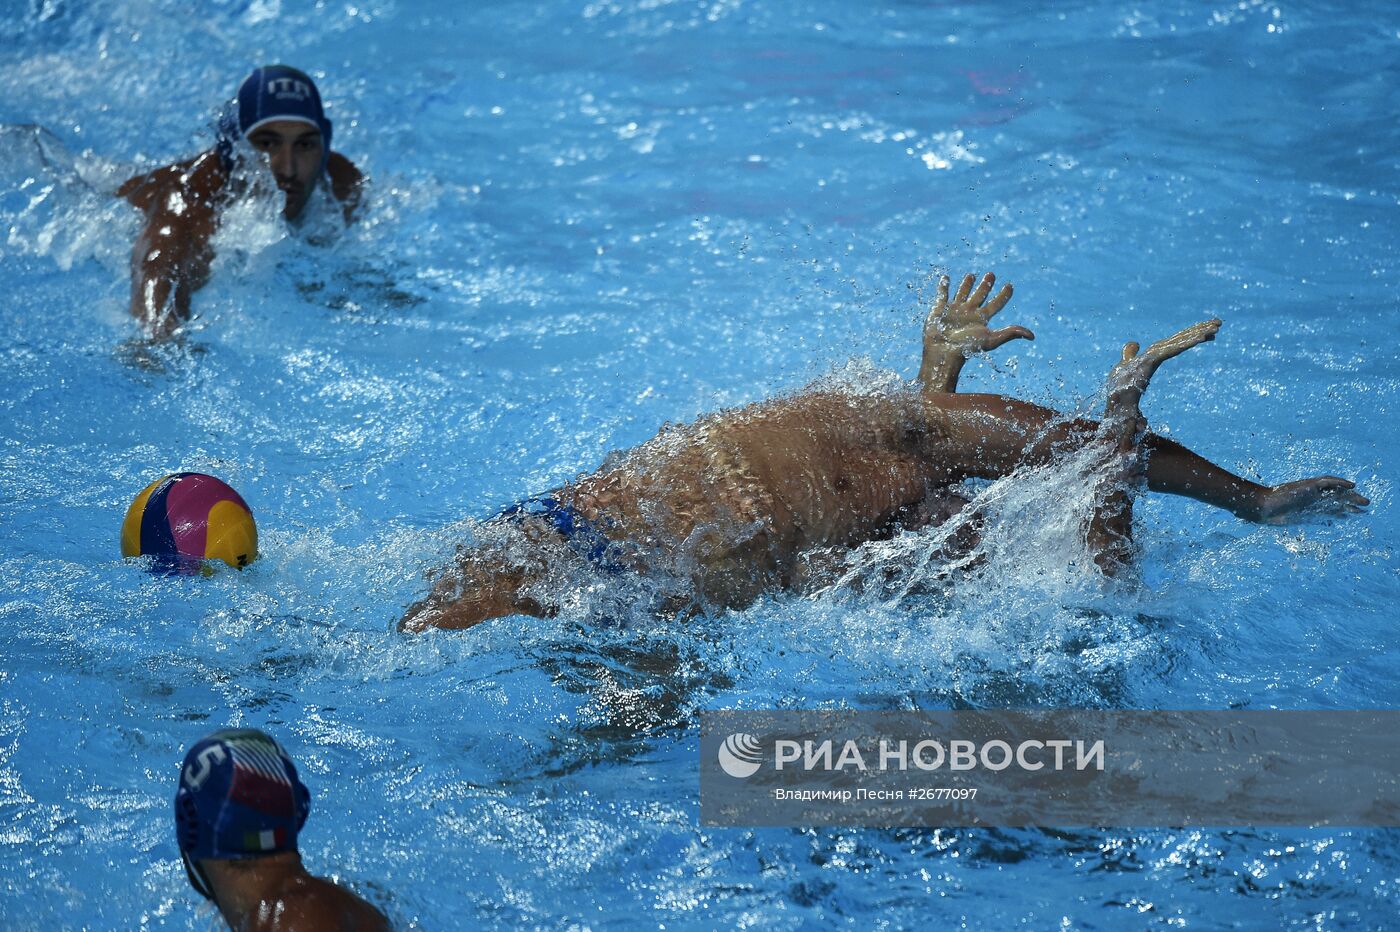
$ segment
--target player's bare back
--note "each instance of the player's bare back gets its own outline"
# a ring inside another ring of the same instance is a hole
[[[819,551],[841,551],[905,528],[946,519],[964,503],[957,486],[969,478],[997,479],[1025,466],[1045,464],[1067,449],[1092,444],[1104,449],[1106,468],[1098,506],[1084,520],[1087,538],[1103,571],[1111,574],[1131,552],[1131,501],[1140,488],[1188,496],[1254,521],[1274,521],[1316,506],[1349,513],[1368,504],[1348,480],[1327,476],[1267,488],[1234,475],[1174,442],[1146,433],[1136,404],[1160,363],[1214,337],[1220,321],[1200,323],[1137,354],[1134,343],[1110,376],[1110,402],[1105,422],[1068,419],[1049,409],[1002,396],[954,393],[965,359],[1015,339],[1034,339],[1022,326],[991,330],[988,322],[1012,297],[1009,285],[993,296],[991,274],[979,284],[969,275],[951,300],[945,278],[926,325],[920,379],[908,389],[874,394],[812,390],[712,415],[691,425],[671,426],[598,471],[508,510],[485,526],[515,534],[546,558],[522,561],[504,556],[507,548],[480,546],[465,550],[424,600],[409,609],[402,628],[464,627],[509,613],[551,615],[553,608],[535,595],[552,559],[579,559],[607,572],[629,571],[665,581],[671,611],[743,607],[763,592],[802,584],[806,555]]]

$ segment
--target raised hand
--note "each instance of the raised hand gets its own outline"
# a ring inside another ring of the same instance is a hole
[[[1014,326],[993,330],[988,326],[989,320],[1007,305],[1014,290],[1008,283],[989,300],[996,277],[988,272],[974,290],[975,276],[966,275],[950,303],[949,296],[950,279],[946,276],[940,278],[936,299],[925,323],[922,361],[919,377],[927,392],[954,392],[963,363],[972,355],[995,349],[1014,339],[1034,339],[1033,333],[1025,327]]]
[[[1106,420],[1130,405],[1133,415],[1137,415],[1137,405],[1152,376],[1163,362],[1180,354],[1193,347],[1214,339],[1222,323],[1220,319],[1211,319],[1194,325],[1151,345],[1139,356],[1139,344],[1132,342],[1125,345],[1120,362],[1111,371],[1108,380],[1108,404]]]
[[[1107,379],[1108,395],[1104,418],[1098,429],[1098,436],[1114,454],[1096,495],[1096,503],[1086,529],[1086,540],[1095,562],[1106,575],[1115,575],[1131,558],[1133,552],[1132,535],[1132,507],[1135,493],[1146,485],[1148,467],[1141,448],[1147,425],[1140,411],[1139,402],[1153,375],[1162,362],[1214,338],[1221,324],[1220,320],[1212,318],[1152,344],[1140,355],[1138,342],[1129,342],[1124,346],[1120,360],[1111,371]]]

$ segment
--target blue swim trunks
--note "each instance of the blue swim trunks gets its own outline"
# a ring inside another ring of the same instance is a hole
[[[612,543],[595,525],[573,507],[561,502],[548,493],[525,499],[505,509],[496,517],[518,524],[525,518],[541,518],[558,532],[571,547],[599,570],[612,575],[623,573],[624,567],[608,556]]]

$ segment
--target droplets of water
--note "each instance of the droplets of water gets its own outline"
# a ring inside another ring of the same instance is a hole
[[[50,131],[35,125],[0,125],[0,215],[0,229],[5,229],[5,247],[13,254],[47,256],[64,272],[79,262],[93,258],[111,270],[125,270],[136,228],[136,211],[110,196],[125,175],[119,165],[90,154],[76,156]]]

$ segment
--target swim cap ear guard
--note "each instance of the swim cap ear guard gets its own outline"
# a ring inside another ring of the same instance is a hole
[[[212,885],[202,867],[190,858],[188,851],[198,846],[199,837],[198,813],[191,795],[182,788],[177,793],[175,804],[176,809],[177,841],[186,875],[192,887],[204,898],[214,901]]]
[[[314,126],[320,131],[323,149],[320,171],[325,172],[331,150],[332,124],[325,116],[320,94],[313,80],[302,71],[285,65],[268,65],[257,68],[244,80],[235,98],[226,103],[216,122],[216,150],[226,171],[232,170],[236,144],[260,124],[276,120],[293,120]]]
[[[300,780],[289,756],[271,737],[258,730],[224,730],[207,736],[191,748],[183,763],[174,804],[177,842],[190,883],[204,898],[214,899],[212,886],[199,861],[203,859],[247,859],[296,850],[296,840],[310,812],[310,792]]]

